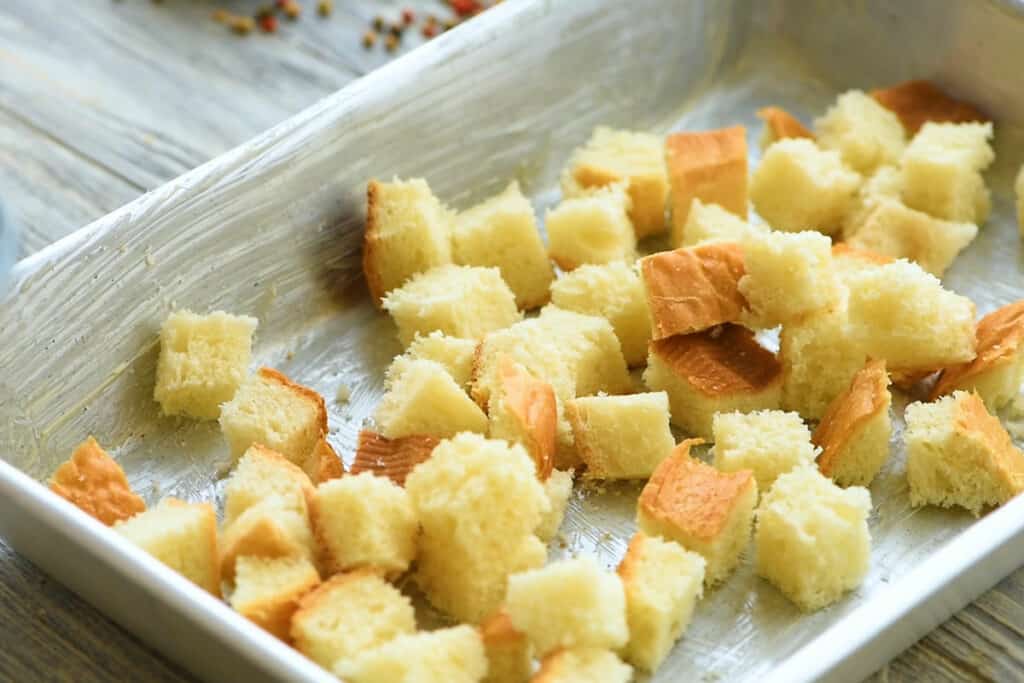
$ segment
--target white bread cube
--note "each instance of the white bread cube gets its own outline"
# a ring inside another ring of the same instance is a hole
[[[869,570],[871,545],[867,517],[871,509],[871,496],[867,489],[860,487],[840,488],[811,466],[799,468],[781,476],[763,497],[757,512],[756,544],[757,548],[756,572],[774,585],[803,611],[815,611],[836,601],[845,593],[859,586]]]
[[[229,524],[225,525],[219,537],[220,574],[223,580],[230,582],[235,580],[238,558],[246,556],[270,558],[288,557],[301,558],[316,563],[318,559],[319,549],[307,514],[298,512],[291,508],[282,496],[271,495],[250,507]]]
[[[293,382],[279,371],[264,367],[242,384],[232,400],[222,406],[220,421],[221,429],[231,449],[233,457],[238,458],[253,444],[260,444],[281,454],[300,467],[327,432],[327,414],[323,397],[313,390]]]
[[[554,208],[545,213],[545,225],[548,237],[550,258],[563,270],[569,271],[586,264],[600,264],[621,261],[631,262],[636,257],[636,236],[628,215],[632,205],[624,185],[616,184],[579,195],[568,196]]]
[[[216,513],[210,503],[189,503],[173,498],[165,498],[155,506],[113,526],[114,531],[190,581],[215,596],[220,597],[220,571],[218,566]]]
[[[410,600],[384,579],[368,569],[336,575],[302,598],[298,609],[292,616],[290,634],[296,649],[324,668],[331,668],[338,660],[355,658],[362,653],[384,644],[401,635],[414,633],[416,629],[414,611]]]
[[[847,165],[854,170],[867,176],[880,166],[897,164],[906,144],[904,128],[898,117],[862,91],[851,90],[840,95],[835,103],[825,114],[814,122],[817,144],[824,149],[838,151]]]
[[[526,633],[540,657],[561,648],[590,647],[617,649],[626,645],[629,635],[627,622],[625,593],[621,582],[616,575],[601,568],[591,556],[553,562],[542,568],[515,574],[509,578],[505,608],[515,628]]]
[[[686,247],[717,242],[731,242],[743,244],[752,236],[768,232],[766,226],[749,222],[714,203],[705,203],[695,197],[688,212],[686,222],[677,229],[674,222],[669,244],[674,248]]]
[[[619,340],[624,358],[630,367],[644,364],[651,335],[650,315],[640,277],[635,268],[621,261],[600,265],[584,265],[559,278],[551,285],[551,300],[553,305],[565,310],[602,317],[608,320]]]
[[[915,135],[926,122],[948,122],[952,123],[983,122],[989,119],[972,104],[953,98],[931,82],[926,80],[914,80],[900,83],[885,89],[872,90],[870,94],[877,101],[898,116],[909,135]]]
[[[573,488],[573,470],[562,470],[554,469],[544,484],[545,493],[548,499],[550,507],[543,516],[535,532],[539,539],[545,543],[549,542],[554,538],[562,524]]]
[[[205,315],[197,315],[185,309],[170,314],[163,323],[160,334],[160,353],[157,364],[154,398],[160,405],[164,415],[184,415],[195,418],[213,420],[220,416],[221,404],[230,401],[246,377],[251,356],[252,336],[258,324],[257,319],[247,316],[237,316],[218,311]]]
[[[984,224],[990,211],[990,196],[980,173],[994,161],[994,153],[989,142],[993,135],[992,123],[933,123],[929,122],[914,136],[901,161],[903,180],[903,201],[910,207],[948,221]]]
[[[533,668],[532,649],[525,633],[514,628],[506,611],[499,611],[483,622],[479,628],[488,661],[487,673],[482,683],[525,683],[530,677]]]
[[[76,448],[71,457],[56,469],[49,483],[50,490],[75,505],[84,512],[108,526],[130,518],[146,509],[145,502],[131,488],[124,471],[116,461],[102,449],[96,440],[91,436]]]
[[[456,219],[453,234],[454,262],[464,265],[492,267],[499,267],[502,278],[514,293],[517,306],[522,309],[532,309],[546,304],[549,298],[549,289],[554,273],[538,229],[535,215],[529,200],[523,196],[517,182],[512,182],[503,192],[459,214]]]
[[[1002,505],[1024,490],[1024,453],[1017,449],[999,419],[988,412],[978,394],[958,391],[933,403],[912,403],[905,411],[906,429],[904,433],[907,456],[907,475],[911,505],[960,506],[978,516],[985,507]]]
[[[688,220],[688,214],[695,199],[718,205],[741,219],[746,219],[748,210],[748,160],[746,129],[741,125],[726,128],[695,132],[679,132],[668,135],[665,141],[665,157],[670,180],[672,216],[672,243],[676,244]]]
[[[811,433],[798,414],[776,410],[765,410],[748,413],[718,413],[713,417],[714,449],[714,466],[723,472],[752,471],[759,491],[767,491],[779,476],[799,466],[813,464],[817,455],[817,449],[811,444]]]
[[[237,612],[273,635],[286,642],[290,642],[291,619],[302,597],[320,585],[320,577],[315,566],[307,559],[296,557],[268,558],[246,556],[238,558],[236,568],[235,587],[230,597],[230,604]]]
[[[837,152],[821,149],[808,139],[792,138],[782,140],[769,147],[751,179],[750,195],[757,212],[775,229],[793,232],[814,230],[831,235],[840,230],[843,218],[850,206],[861,180],[860,176],[845,165]]]
[[[600,648],[579,647],[559,650],[547,656],[541,661],[539,671],[530,679],[530,683],[630,683],[633,679],[631,666],[623,663],[613,651]]]
[[[488,670],[488,662],[481,636],[472,627],[462,625],[432,631],[401,635],[366,652],[354,654],[351,658],[342,658],[333,667],[334,673],[348,683],[480,683]]]
[[[515,295],[502,278],[499,269],[468,266],[444,265],[416,275],[384,298],[383,306],[397,323],[400,342],[407,347],[418,335],[425,335],[436,330],[451,336],[476,340],[491,331],[504,328],[520,320],[522,316],[516,307]]]
[[[356,453],[349,474],[356,475],[365,472],[389,479],[400,486],[404,486],[406,478],[418,464],[428,459],[435,448],[440,442],[440,438],[424,435],[416,435],[394,439],[389,439],[369,430],[360,430]]]
[[[365,472],[354,476],[347,476],[318,485],[311,509],[311,521],[325,559],[325,566],[330,574],[366,567],[381,569],[388,575],[396,576],[407,570],[415,555],[418,523],[406,490],[386,478]]]
[[[259,444],[254,444],[242,456],[228,478],[224,490],[224,526],[230,525],[247,510],[271,497],[279,497],[283,507],[303,515],[307,514],[315,494],[315,490],[310,480],[303,470],[278,453]]]
[[[1024,165],[1022,165],[1015,182],[1015,187],[1017,214],[1020,233],[1024,237]]]
[[[782,108],[775,106],[770,106],[758,110],[757,115],[765,123],[760,142],[762,152],[779,140],[790,138],[801,138],[814,139],[814,134],[797,118]]]
[[[367,219],[363,250],[363,270],[374,304],[380,307],[386,294],[402,285],[415,274],[452,262],[451,245],[453,214],[432,193],[424,179],[395,180],[389,183],[372,180],[367,185]]]
[[[647,479],[675,445],[670,426],[668,395],[664,391],[620,396],[594,396],[577,398],[567,403],[566,412],[573,429],[576,447],[586,467],[584,477],[592,479]]]
[[[503,356],[500,363],[498,385],[490,395],[488,415],[489,423],[488,437],[521,445],[533,459],[538,477],[542,482],[550,476],[555,459],[558,413],[556,396],[550,384],[534,377],[519,364],[513,361],[507,356]]]
[[[597,127],[586,144],[575,151],[562,175],[562,192],[565,197],[575,197],[588,190],[620,183],[626,188],[630,201],[629,216],[637,238],[663,232],[665,228],[665,209],[668,192],[668,180],[662,148],[662,138],[646,133]]]
[[[665,659],[673,646],[687,629],[697,602],[703,595],[705,560],[698,554],[687,551],[678,544],[637,532],[631,540],[626,553],[617,570],[625,590],[629,631],[629,641],[623,652],[624,658],[636,667],[654,673]]]
[[[508,575],[543,565],[546,555],[545,547],[533,533],[550,507],[544,489],[537,478],[533,462],[522,447],[464,432],[437,445],[429,459],[417,466],[406,480],[406,487],[422,528],[415,579],[433,605],[460,620],[476,623],[496,611],[504,597]]]
[[[899,168],[894,166],[881,166],[860,186],[854,199],[844,216],[841,236],[845,241],[853,238],[864,224],[879,202],[890,201],[902,202],[903,175]],[[838,247],[844,243],[839,243],[833,246]]]
[[[430,360],[441,364],[461,388],[468,389],[471,377],[473,358],[479,341],[472,339],[465,339],[446,335],[439,331],[435,331],[425,336],[416,335],[402,357],[414,360]],[[386,379],[393,379],[390,368]]]
[[[390,439],[416,435],[427,435],[443,439],[464,431],[486,433],[488,426],[487,417],[439,363],[425,360],[411,361],[381,400],[374,417],[382,435]]]

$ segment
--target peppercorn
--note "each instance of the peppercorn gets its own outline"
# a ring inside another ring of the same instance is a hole
[[[427,22],[429,23],[424,24],[421,30],[423,36],[428,39],[435,37],[437,34],[438,29],[436,24],[431,23]]]
[[[385,42],[385,49],[389,52],[394,52],[398,48],[400,41],[400,36],[393,33],[387,35]]]
[[[317,7],[318,13],[321,17],[328,17],[333,11],[333,0],[319,0]]]
[[[447,31],[453,29],[461,23],[458,19],[449,19],[444,22],[444,30]]]
[[[403,24],[407,26],[413,24],[415,20],[415,14],[413,10],[408,8],[402,10],[401,16]]]
[[[372,30],[367,30],[363,35],[362,39],[362,43],[364,48],[368,49],[372,48],[375,44],[377,40],[377,33]]]
[[[389,34],[400,40],[402,37],[405,27],[398,24],[394,24],[389,27]]]
[[[267,33],[273,33],[277,31],[278,25],[277,17],[273,15],[265,15],[259,19],[260,28]]]
[[[283,11],[287,18],[294,21],[300,17],[302,9],[298,2],[295,0],[286,0],[282,5]]]
[[[252,18],[243,16],[232,16],[227,20],[227,24],[232,31],[239,35],[247,35],[253,31],[255,27],[255,23]]]
[[[449,0],[449,3],[452,9],[458,16],[463,17],[477,13],[482,9],[478,0]]]
[[[384,19],[380,16],[376,16],[373,20],[372,25],[374,30],[378,32],[383,31],[385,27],[385,23]]]

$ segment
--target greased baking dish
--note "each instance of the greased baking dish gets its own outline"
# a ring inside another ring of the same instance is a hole
[[[494,192],[516,177],[541,209],[553,198],[560,165],[597,123],[658,131],[747,123],[753,150],[760,131],[753,112],[774,103],[809,119],[846,88],[882,86],[913,77],[930,78],[988,111],[997,120],[997,163],[987,176],[994,198],[993,217],[945,277],[946,285],[976,301],[980,315],[1024,296],[1020,243],[1012,213],[1012,174],[1024,158],[1024,120],[1024,3],[1006,0],[831,0],[634,0],[520,0],[507,3],[354,84],[242,146],[134,201],[19,264],[0,316],[0,530],[19,551],[133,632],[205,680],[336,680],[39,485],[90,432],[110,447],[148,503],[168,494],[195,500],[216,497],[230,458],[216,426],[161,418],[152,397],[158,324],[174,306],[258,315],[256,357],[328,396],[334,446],[350,461],[359,427],[382,393],[381,370],[399,349],[391,322],[372,309],[359,270],[365,184],[368,177],[426,176],[439,196],[458,207]],[[908,508],[897,419],[892,458],[872,487],[873,568],[862,586],[836,606],[804,617],[744,563],[736,576],[701,602],[693,625],[654,680],[856,680],[871,672],[1020,564],[1024,537],[1024,498],[976,520],[962,512]],[[606,492],[575,492],[557,553],[593,552],[608,566],[619,561],[633,527],[635,489],[611,486]],[[342,385],[352,391],[349,403],[331,402]]]

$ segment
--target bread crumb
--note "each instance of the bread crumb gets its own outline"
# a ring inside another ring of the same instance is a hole
[[[338,388],[335,397],[335,401],[340,404],[346,403],[350,400],[351,394],[351,388],[345,384],[341,384]]]

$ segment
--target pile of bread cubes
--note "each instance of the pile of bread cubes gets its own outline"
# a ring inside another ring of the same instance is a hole
[[[905,472],[911,505],[957,506],[977,515],[1024,491],[1024,457],[993,413],[1016,398],[1024,371],[1024,301],[1012,302],[977,321],[973,302],[943,287],[939,277],[976,236],[991,208],[982,172],[994,159],[991,122],[971,106],[920,80],[873,92],[847,91],[809,130],[781,108],[766,108],[763,159],[750,176],[744,127],[660,135],[600,128],[570,157],[562,178],[563,200],[545,213],[546,245],[533,208],[514,181],[498,195],[459,213],[445,206],[422,179],[369,182],[363,268],[374,303],[393,318],[405,351],[389,365],[385,393],[347,468],[330,445],[324,398],[270,368],[249,371],[256,319],[224,313],[173,312],[163,325],[155,395],[165,414],[219,422],[236,463],[225,484],[221,520],[211,504],[166,498],[148,509],[115,461],[91,438],[53,476],[51,488],[317,663],[350,683],[627,682],[636,670],[654,673],[683,634],[705,592],[727,580],[750,547],[756,572],[804,611],[820,610],[859,586],[870,566],[869,486],[891,455],[891,389],[920,399],[905,409]],[[615,572],[586,555],[547,563],[575,481],[646,480],[636,505],[637,530]],[[418,631],[408,579],[451,626]],[[778,328],[778,352],[761,341]]]

